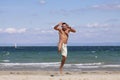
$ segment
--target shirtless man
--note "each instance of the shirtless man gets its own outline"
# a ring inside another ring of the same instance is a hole
[[[58,52],[61,53],[62,57],[61,64],[59,70],[60,70],[60,74],[62,74],[62,70],[67,57],[67,43],[70,31],[71,32],[76,32],[76,30],[72,28],[66,23],[61,22],[55,26],[54,29],[58,31],[59,31],[59,39],[58,48]]]

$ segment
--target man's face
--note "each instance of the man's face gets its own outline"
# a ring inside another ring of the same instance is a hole
[[[65,24],[64,25],[63,23],[62,28],[64,31],[67,29],[67,25]]]

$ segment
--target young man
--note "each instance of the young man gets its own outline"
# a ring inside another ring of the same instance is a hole
[[[67,43],[70,31],[71,32],[76,32],[76,30],[72,28],[66,23],[61,22],[55,26],[54,29],[58,31],[59,31],[59,39],[58,48],[58,52],[61,53],[62,57],[61,64],[59,70],[60,70],[60,74],[62,74],[62,70],[67,57]]]

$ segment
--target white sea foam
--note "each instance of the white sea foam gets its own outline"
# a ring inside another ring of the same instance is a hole
[[[106,68],[110,67],[108,68],[112,67],[111,68],[113,67],[120,68],[120,65],[104,65],[100,67]]]
[[[9,62],[11,61],[9,60],[0,60],[0,61],[8,63]]]
[[[80,65],[87,66],[90,65],[88,66],[97,65],[101,65],[105,63],[103,62],[100,62],[96,63],[87,63],[75,64],[76,65]]]
[[[50,62],[48,63],[0,63],[0,67],[24,67],[22,68],[27,67],[36,67],[41,68],[52,67],[50,68],[59,67],[60,66],[60,62]],[[83,63],[79,64],[65,64],[65,66],[63,67],[67,68],[71,68],[76,69],[74,68],[81,69],[86,69],[84,68],[88,69],[99,68],[120,68],[120,65],[114,65],[116,64],[112,65],[106,65],[100,62],[98,63],[85,63],[81,64]]]
[[[61,63],[59,62],[54,62],[50,63],[0,63],[0,66],[10,67],[17,66],[29,66],[33,67],[36,66],[37,67],[38,66],[43,67],[47,67],[56,66]]]

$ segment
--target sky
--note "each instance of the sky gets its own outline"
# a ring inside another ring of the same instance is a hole
[[[106,45],[113,44],[120,45],[120,0],[0,0],[0,46],[14,45],[15,43],[19,45],[34,45],[38,46],[43,45],[57,45],[59,37],[58,36],[58,32],[52,28],[60,22],[65,22],[67,23],[77,31],[76,33],[70,33],[68,44],[69,45],[85,45],[92,44],[92,45],[101,43],[104,44],[108,44]]]

